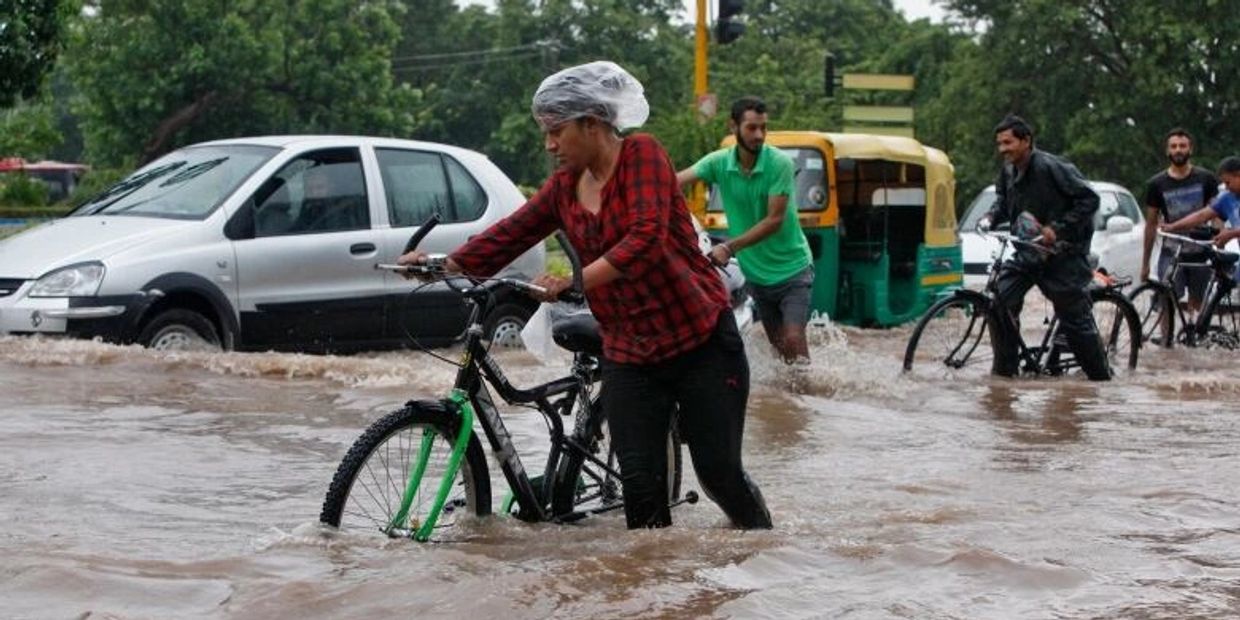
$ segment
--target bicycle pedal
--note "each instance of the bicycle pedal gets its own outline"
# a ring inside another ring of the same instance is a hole
[[[682,498],[674,501],[669,504],[669,507],[675,507],[684,504],[696,504],[700,499],[698,494],[694,491],[691,490],[686,492]]]
[[[588,513],[579,511],[575,511],[567,514],[556,517],[556,522],[563,524],[579,521],[587,517]]]

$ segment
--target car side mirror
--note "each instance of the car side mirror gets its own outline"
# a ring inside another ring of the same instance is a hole
[[[227,222],[224,227],[224,234],[227,239],[234,241],[252,239],[255,237],[256,229],[254,211],[254,204],[253,200],[247,200]]]
[[[1106,223],[1106,232],[1109,234],[1121,234],[1131,232],[1135,226],[1134,220],[1122,215],[1116,215],[1109,218]]]

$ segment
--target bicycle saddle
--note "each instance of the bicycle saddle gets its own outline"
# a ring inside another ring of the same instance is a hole
[[[1240,262],[1240,254],[1232,252],[1218,251],[1216,254],[1215,261],[1222,267],[1234,267],[1239,260]]]
[[[602,341],[597,320],[592,314],[583,312],[571,314],[553,321],[552,330],[552,338],[557,345],[569,351],[586,353],[601,356],[602,352]]]

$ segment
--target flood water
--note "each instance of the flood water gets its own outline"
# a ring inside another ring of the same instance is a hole
[[[763,489],[777,526],[770,532],[733,532],[710,501],[675,508],[672,529],[628,532],[616,513],[565,526],[527,524],[499,516],[476,523],[467,543],[433,544],[330,537],[316,523],[324,491],[342,455],[366,425],[408,399],[439,397],[452,381],[453,369],[423,354],[408,352],[342,357],[271,354],[167,354],[79,341],[0,337],[0,618],[322,618],[437,617],[460,618],[1235,618],[1240,614],[1240,354],[1197,350],[1143,350],[1139,372],[1100,386],[1074,378],[1005,380],[963,375],[950,381],[904,377],[898,369],[908,329],[877,331],[815,329],[812,366],[796,374],[773,362],[759,330],[749,335],[754,382],[745,443],[746,468]],[[500,356],[514,383],[529,385],[557,374],[522,351]],[[539,450],[546,433],[538,415],[515,410],[507,419],[523,452]]]

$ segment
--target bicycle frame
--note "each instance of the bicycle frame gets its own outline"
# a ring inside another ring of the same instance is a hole
[[[1033,348],[1028,345],[1019,329],[1012,330],[1016,336],[1017,356],[1021,371],[1027,374],[1041,374],[1051,368],[1051,358],[1059,352],[1054,342],[1059,330],[1059,321],[1057,315],[1052,313],[1048,325],[1039,344]],[[987,234],[999,239],[1002,243],[991,267],[986,289],[990,303],[989,310],[998,320],[1001,310],[996,303],[999,297],[998,279],[1007,248],[1017,244],[1025,244],[1040,251],[1049,252],[1034,241],[1023,240],[1007,233],[992,231]],[[1062,362],[1054,367],[1058,370],[1067,370],[1075,367],[1075,362]],[[1007,318],[1013,328],[1019,325],[1019,320],[1009,312]],[[1018,266],[1012,267],[1019,270]]]
[[[591,386],[598,381],[599,361],[589,353],[575,353],[570,375],[527,389],[518,388],[510,382],[483,342],[483,330],[480,317],[484,316],[490,297],[486,287],[470,283],[470,288],[460,291],[471,307],[463,344],[464,350],[452,389],[445,403],[461,416],[460,427],[441,482],[430,509],[414,536],[417,541],[428,540],[442,511],[453,480],[457,474],[475,419],[484,432],[519,508],[516,517],[526,521],[548,521],[575,518],[587,513],[548,514],[545,498],[550,498],[556,469],[566,450],[577,453],[601,469],[605,475],[619,477],[619,473],[589,452],[586,433],[602,410],[591,406]],[[514,405],[533,405],[549,423],[550,448],[539,489],[528,474],[487,385],[492,386],[504,402]],[[398,511],[391,524],[403,523],[424,475],[431,437],[428,430],[418,457],[410,462],[410,476]],[[581,410],[572,434],[566,434],[561,417],[571,415],[577,403]],[[526,284],[508,279],[497,282],[520,287]],[[615,508],[610,506],[589,511],[595,513]]]

